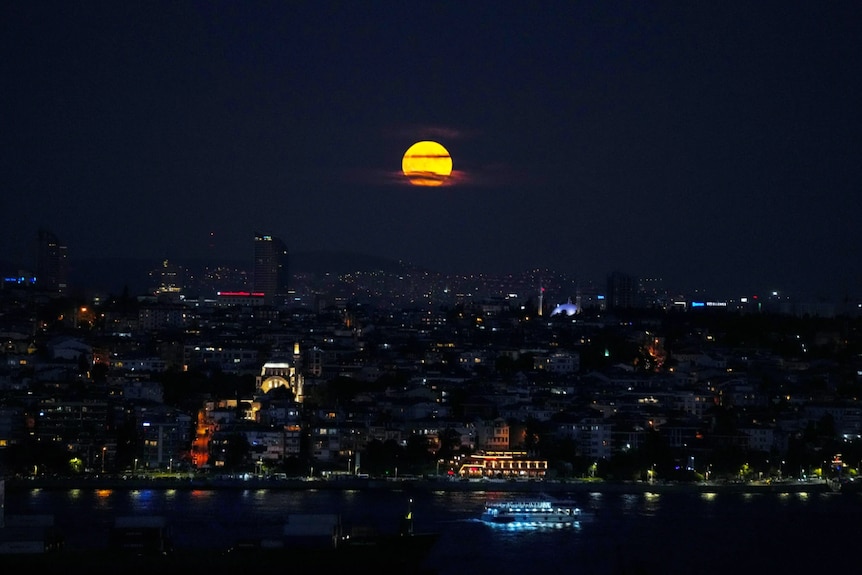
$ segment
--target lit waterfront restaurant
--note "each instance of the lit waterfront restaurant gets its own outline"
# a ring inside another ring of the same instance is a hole
[[[468,456],[458,469],[458,476],[466,478],[544,478],[548,468],[547,460],[528,459],[526,452],[496,451],[494,452],[484,452]]]

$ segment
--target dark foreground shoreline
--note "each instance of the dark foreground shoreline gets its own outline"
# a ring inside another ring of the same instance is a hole
[[[327,490],[397,490],[479,492],[545,493],[549,494],[598,492],[607,493],[816,493],[832,491],[825,481],[802,482],[793,480],[781,482],[702,482],[696,483],[634,482],[591,480],[547,480],[525,481],[493,480],[451,480],[447,478],[402,479],[342,478],[323,480],[309,480],[300,478],[278,479],[251,478],[247,479],[230,479],[211,477],[176,477],[131,478],[6,478],[6,491],[38,489],[100,489],[123,490],[165,489],[210,490],[220,489]]]

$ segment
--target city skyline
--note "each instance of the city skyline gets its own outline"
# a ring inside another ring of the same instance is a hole
[[[700,5],[599,3],[553,3],[529,9],[486,3],[405,4],[370,7],[321,3],[257,4],[126,3],[114,6],[39,2],[2,7],[1,70],[9,85],[0,98],[5,118],[1,137],[0,261],[27,265],[37,229],[48,229],[63,241],[70,261],[107,257],[252,260],[252,236],[262,228],[283,239],[291,254],[320,251],[364,253],[449,273],[511,273],[546,267],[585,281],[600,281],[613,271],[660,277],[679,290],[709,289],[730,296],[774,289],[801,296],[859,297],[862,280],[859,221],[862,71],[855,63],[862,41],[855,30],[862,19],[860,4],[837,2],[824,6],[790,3]],[[419,140],[437,140],[451,153],[452,173],[440,187],[418,188],[401,173],[402,155]]]

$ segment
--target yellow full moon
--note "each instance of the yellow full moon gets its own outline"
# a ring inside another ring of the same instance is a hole
[[[452,159],[446,148],[434,141],[419,141],[408,148],[402,159],[402,171],[411,184],[421,186],[441,186],[452,173]]]

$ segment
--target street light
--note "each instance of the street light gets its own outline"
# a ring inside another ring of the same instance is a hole
[[[106,457],[106,453],[107,447],[103,445],[102,452],[102,474],[104,474],[106,469],[106,463],[105,461]]]
[[[134,461],[133,471],[136,473],[137,472],[138,458],[135,458]]]

